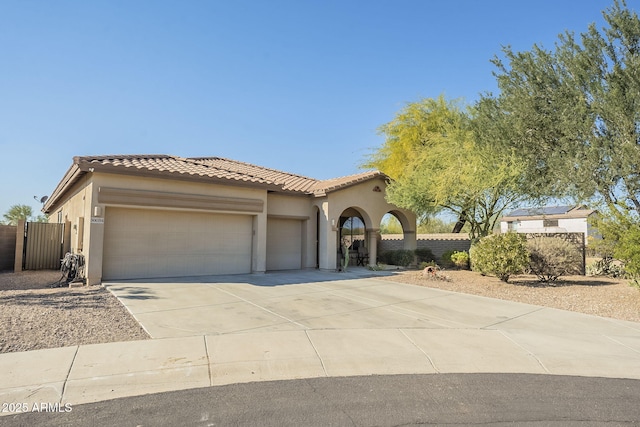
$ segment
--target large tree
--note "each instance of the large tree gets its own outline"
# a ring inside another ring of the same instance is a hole
[[[620,0],[603,13],[607,26],[599,30],[594,23],[578,37],[569,31],[560,35],[553,51],[534,45],[530,51],[515,52],[508,48],[503,49],[505,59],[494,58],[499,94],[495,97],[490,94],[483,97],[478,104],[480,128],[494,136],[497,142],[501,142],[504,150],[511,149],[525,160],[526,192],[534,196],[570,196],[576,199],[602,203],[612,215],[640,217],[640,23],[637,14],[627,9],[625,2]]]
[[[393,120],[380,128],[380,133],[385,136],[385,144],[370,155],[364,166],[379,169],[392,179],[386,191],[389,202],[413,211],[422,218],[432,216],[442,211],[453,213],[460,219],[455,230],[459,231],[461,224],[469,223],[471,238],[480,237],[491,233],[503,211],[523,198],[517,190],[519,184],[521,167],[518,159],[510,152],[494,151],[489,145],[490,139],[478,139],[472,129],[473,115],[465,111],[458,103],[447,100],[442,96],[436,99],[428,99],[408,104]]]

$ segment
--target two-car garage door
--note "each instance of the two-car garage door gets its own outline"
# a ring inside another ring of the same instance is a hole
[[[252,216],[143,209],[133,209],[109,207],[105,213],[104,233],[103,276],[104,280],[230,274],[242,274],[251,272],[252,245]]]

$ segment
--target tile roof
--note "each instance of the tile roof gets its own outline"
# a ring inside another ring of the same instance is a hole
[[[246,185],[259,187],[274,191],[311,195],[319,197],[331,192],[377,177],[387,177],[379,171],[370,171],[343,177],[326,180],[320,180],[237,161],[218,157],[185,158],[176,156],[160,154],[148,154],[146,155],[124,155],[80,156],[74,157],[72,165],[54,191],[44,207],[45,210],[54,204],[58,197],[70,186],[79,180],[81,176],[89,172],[117,173],[144,176],[153,176],[210,182],[222,181],[238,185]]]
[[[234,172],[255,180],[264,180],[282,187],[283,190],[305,192],[310,188],[317,184],[318,180],[298,175],[233,160],[217,157],[207,157],[203,158],[193,158],[187,159],[212,168]]]

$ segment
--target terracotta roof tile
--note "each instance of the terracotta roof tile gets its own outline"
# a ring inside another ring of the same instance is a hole
[[[382,172],[374,170],[361,173],[327,180],[319,181],[316,184],[312,189],[314,194],[325,193],[350,186],[352,185],[378,177],[385,178],[386,176]]]
[[[231,181],[264,188],[275,191],[280,191],[320,197],[332,191],[340,189],[371,179],[386,176],[377,170],[326,180],[320,180],[246,163],[218,157],[186,158],[161,154],[146,154],[144,155],[122,155],[82,156],[74,157],[72,165],[61,182],[57,186],[45,207],[49,207],[74,183],[84,174],[91,171],[110,173],[120,173],[170,177],[186,177],[190,179],[218,181]]]
[[[213,167],[243,174],[254,179],[263,179],[283,188],[283,190],[305,192],[310,188],[316,184],[319,180],[298,175],[246,163],[218,157],[207,157],[205,158],[192,158],[188,159],[199,163]]]

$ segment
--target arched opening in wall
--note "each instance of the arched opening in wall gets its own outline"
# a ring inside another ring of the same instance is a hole
[[[380,225],[380,238],[378,239],[377,256],[379,262],[385,264],[398,265],[403,263],[398,251],[405,250],[407,246],[405,232],[408,229],[406,217],[400,212],[390,211],[383,216]]]
[[[385,264],[393,264],[395,261],[391,255],[395,251],[400,250],[404,248],[404,230],[400,220],[393,212],[388,212],[383,217],[380,224],[380,239],[378,242],[378,257],[379,261]]]
[[[337,249],[337,265],[339,270],[343,270],[350,266],[364,266],[368,265],[368,259],[366,223],[362,214],[357,210],[353,208],[349,208],[342,213],[339,219],[337,238],[338,236]]]

